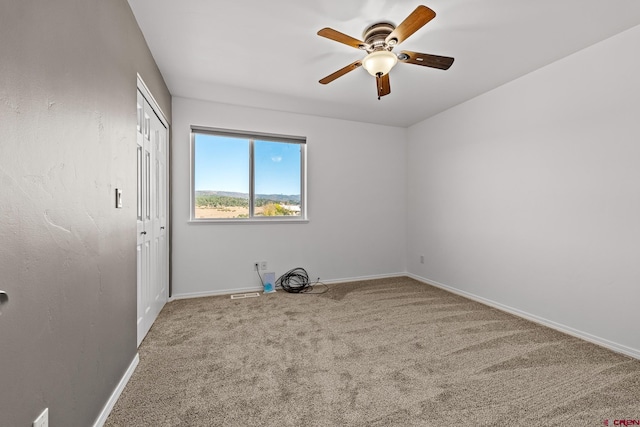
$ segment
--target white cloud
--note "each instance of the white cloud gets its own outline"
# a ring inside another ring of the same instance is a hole
[[[270,159],[274,162],[280,162],[282,161],[282,157],[280,156],[275,156]]]

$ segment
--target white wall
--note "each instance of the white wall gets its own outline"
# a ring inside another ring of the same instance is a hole
[[[261,282],[251,267],[254,261],[268,261],[269,271],[275,271],[277,277],[291,268],[304,267],[313,279],[319,277],[324,281],[392,275],[406,272],[406,129],[234,106],[173,97],[172,154],[172,290],[175,297],[231,292],[258,288]],[[191,125],[244,130],[280,134],[306,136],[308,161],[307,192],[309,222],[304,224],[231,224],[189,223],[189,150]]]
[[[408,271],[416,276],[481,298],[639,357],[640,347],[640,155],[640,57],[636,54],[640,39],[640,27],[636,27],[409,128],[408,137]],[[425,254],[425,263],[420,265],[419,254]]]

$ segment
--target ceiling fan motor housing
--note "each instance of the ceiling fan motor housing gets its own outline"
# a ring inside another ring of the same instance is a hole
[[[387,44],[385,40],[388,36],[396,27],[392,24],[388,22],[381,22],[372,25],[363,31],[363,37],[365,44],[369,46],[366,50],[370,52],[378,50],[391,50],[393,47],[393,43]]]

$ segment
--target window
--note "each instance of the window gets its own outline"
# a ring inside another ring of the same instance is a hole
[[[299,221],[306,219],[305,204],[305,138],[301,137],[283,136],[214,129],[192,128],[192,181],[191,218],[195,221],[201,220],[218,221],[276,220]]]

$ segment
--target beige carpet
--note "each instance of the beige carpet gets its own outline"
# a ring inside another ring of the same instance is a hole
[[[468,426],[601,426],[618,419],[640,419],[640,362],[408,278],[394,278],[335,285],[324,295],[269,294],[253,299],[232,300],[227,296],[175,301],[166,306],[140,348],[140,363],[107,421],[106,426]]]

